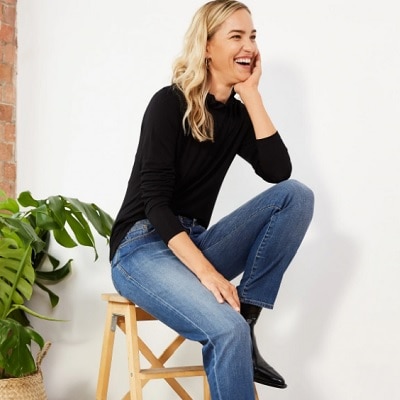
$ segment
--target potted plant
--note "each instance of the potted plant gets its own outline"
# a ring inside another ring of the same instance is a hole
[[[95,261],[98,256],[92,228],[100,235],[108,240],[111,232],[112,218],[95,204],[84,203],[77,199],[57,195],[41,200],[34,199],[30,192],[22,192],[17,199],[8,198],[0,190],[0,384],[7,380],[40,374],[40,362],[37,364],[31,350],[34,341],[42,350],[46,341],[30,324],[28,315],[51,320],[52,319],[38,313],[26,306],[34,290],[45,290],[51,304],[54,308],[59,300],[57,295],[49,288],[48,283],[55,283],[64,279],[70,272],[72,259],[63,264],[50,253],[50,240],[65,248],[72,248],[80,245],[92,247],[95,253]]]

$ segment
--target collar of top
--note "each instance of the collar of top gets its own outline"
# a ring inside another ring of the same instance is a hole
[[[223,108],[231,104],[235,101],[235,97],[236,93],[233,88],[232,91],[226,103],[221,102],[217,100],[213,94],[209,93],[207,94],[206,101],[207,106],[214,109]]]

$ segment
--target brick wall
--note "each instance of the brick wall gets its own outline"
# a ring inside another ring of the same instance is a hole
[[[15,196],[16,180],[16,172],[15,143],[16,138],[15,131],[16,91],[15,85],[16,81],[16,55],[17,51],[16,30],[15,24],[16,20],[16,4],[17,0],[0,0],[0,189],[4,191],[9,196]]]

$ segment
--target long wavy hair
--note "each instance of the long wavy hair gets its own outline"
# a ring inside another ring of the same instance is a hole
[[[239,1],[227,0],[214,0],[206,3],[196,12],[189,27],[185,35],[183,49],[180,56],[174,61],[172,82],[182,91],[186,101],[186,110],[182,122],[186,135],[190,132],[197,141],[213,141],[214,135],[214,125],[212,116],[206,107],[206,98],[208,91],[208,61],[206,58],[206,49],[207,43],[212,37],[225,20],[238,10],[245,9],[250,13],[248,7]]]

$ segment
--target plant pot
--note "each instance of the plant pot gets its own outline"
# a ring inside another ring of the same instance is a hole
[[[0,396],[1,400],[47,400],[47,396],[45,390],[42,373],[40,366],[43,359],[46,354],[49,347],[50,347],[50,343],[46,343],[43,348],[38,354],[37,359],[37,371],[33,374],[18,378],[0,379]]]

